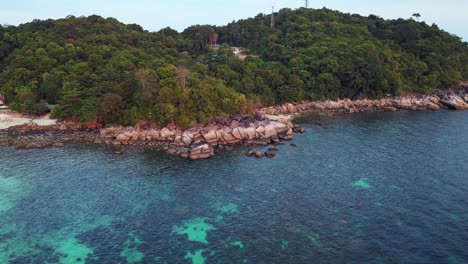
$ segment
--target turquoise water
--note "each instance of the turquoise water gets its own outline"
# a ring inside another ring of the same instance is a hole
[[[111,148],[96,146],[72,146],[39,150],[16,150],[12,148],[1,148],[0,171],[0,263],[468,263],[468,245],[468,112],[401,112],[309,117],[300,120],[308,133],[295,136],[296,148],[287,144],[281,145],[274,159],[256,159],[245,156],[246,147],[237,147],[231,151],[225,151],[208,160],[191,162],[150,149],[127,148],[124,155],[115,155]]]

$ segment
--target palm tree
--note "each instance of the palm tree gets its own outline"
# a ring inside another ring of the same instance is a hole
[[[414,13],[412,16],[413,18],[414,16],[419,23],[419,18],[422,16],[418,13]]]

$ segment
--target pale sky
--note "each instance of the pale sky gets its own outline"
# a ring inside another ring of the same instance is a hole
[[[191,25],[198,24],[224,25],[234,20],[251,17],[261,13],[270,13],[274,4],[276,10],[285,7],[294,9],[304,5],[304,0],[250,0],[220,1],[208,0],[204,1],[184,0],[175,1],[163,0],[134,0],[130,1],[118,0],[75,0],[71,1],[61,0],[0,0],[0,24],[16,25],[37,19],[62,18],[68,15],[85,16],[94,14],[106,17],[114,17],[125,23],[136,23],[149,31],[155,31],[168,26],[180,31]],[[462,37],[464,41],[468,41],[468,0],[338,0],[310,0],[310,7],[315,8],[326,7],[348,13],[357,13],[365,16],[372,14],[385,18],[409,18],[414,13],[421,13],[421,19],[430,25],[434,22],[441,28],[450,33]]]

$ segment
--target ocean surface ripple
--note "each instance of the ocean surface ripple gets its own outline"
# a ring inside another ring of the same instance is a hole
[[[232,150],[220,152],[213,159],[191,162],[168,155],[161,151],[144,148],[127,148],[122,155],[115,155],[111,147],[89,146],[71,146],[38,150],[16,150],[12,148],[0,148],[0,263],[468,263],[468,111],[412,112],[402,111],[393,113],[372,113],[328,116],[320,115],[305,117],[298,120],[308,132],[294,137],[295,147],[286,142],[280,145],[276,157],[271,159],[256,159],[245,156],[247,147],[236,147]],[[255,147],[263,152],[268,147]]]

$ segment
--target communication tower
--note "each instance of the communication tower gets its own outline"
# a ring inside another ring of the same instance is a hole
[[[272,6],[271,21],[271,29],[274,30],[275,23],[274,20],[274,8],[276,7]]]

